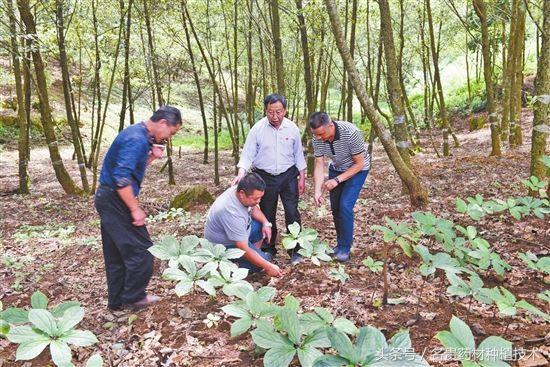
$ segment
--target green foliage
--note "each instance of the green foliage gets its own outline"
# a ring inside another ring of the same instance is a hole
[[[546,191],[546,186],[547,188],[548,184],[547,180],[540,180],[535,176],[531,176],[530,178],[522,181],[523,184],[532,191],[538,193],[539,197],[544,198],[548,197],[547,196]]]
[[[315,360],[313,367],[320,367],[361,366],[398,366],[402,367],[417,366],[430,366],[420,355],[411,352],[411,342],[409,334],[407,330],[403,330],[395,334],[388,343],[382,331],[370,326],[360,328],[354,345],[348,336],[334,328],[330,328],[327,333],[329,339],[332,347],[338,353],[335,355],[324,355]]]
[[[303,248],[307,244],[309,244],[317,239],[318,233],[313,229],[301,229],[299,223],[295,222],[288,226],[289,234],[284,235],[282,239],[282,244],[284,248],[288,250],[293,249],[298,245]]]
[[[537,294],[537,297],[542,300],[547,302],[550,303],[550,290],[544,290],[546,291]]]
[[[383,232],[383,240],[386,242],[394,242],[400,245],[404,252],[408,257],[412,256],[412,249],[411,242],[415,242],[416,238],[413,237],[413,233],[410,227],[407,223],[403,222],[398,224],[388,217],[384,217],[385,220],[388,226],[387,227],[378,225],[371,226],[371,229]]]
[[[419,270],[422,276],[426,277],[434,273],[438,269],[444,270],[449,273],[459,273],[463,271],[458,261],[450,256],[449,254],[441,252],[440,253],[432,254],[429,251],[425,246],[421,245],[414,246],[414,251],[419,254],[422,260],[422,264],[420,265]]]
[[[10,326],[7,320],[6,321],[3,315],[3,304],[0,300],[0,337],[5,337],[9,331],[10,330]]]
[[[342,317],[335,318],[327,309],[319,307],[314,307],[314,312],[305,313],[300,316],[300,322],[305,333],[310,333],[321,328],[328,328],[333,327],[339,331],[351,335],[357,335],[358,330],[354,323],[347,319]]]
[[[469,276],[469,281],[465,281],[456,274],[447,272],[446,275],[450,285],[447,289],[447,293],[451,295],[456,296],[462,298],[470,296],[482,303],[488,304],[492,304],[492,298],[488,295],[489,289],[483,287],[484,283],[478,275],[474,273]]]
[[[508,290],[501,286],[489,289],[486,294],[494,301],[498,308],[500,313],[510,316],[514,316],[517,314],[518,308],[530,312],[543,318],[546,320],[550,320],[550,316],[536,307],[524,300],[517,301],[516,297]]]
[[[223,293],[229,296],[240,295],[245,295],[253,291],[253,288],[251,284],[244,280],[248,274],[248,269],[241,268],[237,268],[234,264],[226,262],[221,262],[219,265],[219,270],[212,270],[207,281],[209,283],[215,288],[223,287],[222,288]]]
[[[543,272],[550,275],[550,256],[544,256],[539,259],[536,255],[529,251],[525,253],[518,253],[518,255],[529,268],[536,271]]]
[[[339,265],[339,267],[330,269],[330,275],[334,280],[339,281],[342,285],[350,279],[350,276],[345,272],[345,268],[343,265]]]
[[[31,296],[31,309],[27,310],[16,308],[10,308],[0,313],[0,319],[5,327],[7,323],[9,327],[6,337],[10,342],[19,344],[16,354],[16,360],[31,360],[40,354],[45,348],[49,346],[52,359],[57,366],[71,366],[72,354],[70,346],[85,347],[97,343],[97,339],[91,331],[74,329],[84,317],[84,310],[78,302],[71,301],[62,303],[48,310],[48,298],[42,293],[38,291]],[[93,360],[89,366],[102,366]]]
[[[196,252],[196,248],[200,245],[201,241],[197,236],[185,236],[179,242],[175,236],[164,236],[160,242],[150,247],[148,250],[154,256],[162,260],[168,261],[169,268],[177,268],[184,260],[189,259],[193,260],[193,257]]]
[[[367,267],[371,271],[375,273],[379,273],[383,268],[383,262],[381,261],[377,261],[372,258],[369,255],[367,258],[362,261],[362,264]]]
[[[320,357],[323,353],[317,348],[327,348],[331,345],[326,335],[326,329],[322,328],[317,329],[308,333],[301,323],[297,312],[299,305],[294,297],[287,297],[285,300],[285,305],[279,309],[274,324],[262,323],[256,329],[251,332],[252,339],[256,345],[267,350],[265,355],[263,361],[265,367],[285,367],[289,365],[297,353],[301,366],[306,367],[311,367],[316,358]]]
[[[26,241],[30,239],[39,238],[56,238],[64,244],[68,244],[68,241],[71,235],[75,232],[76,228],[74,225],[53,224],[51,225],[37,226],[23,225],[18,228],[13,237],[17,241]]]
[[[310,259],[315,265],[319,266],[321,265],[320,261],[328,262],[332,260],[328,254],[333,253],[333,251],[326,242],[321,242],[317,239],[311,241],[304,241],[298,253],[304,257]]]
[[[490,336],[483,340],[476,349],[473,333],[469,326],[454,315],[450,322],[450,331],[441,331],[436,334],[435,338],[439,340],[446,349],[449,354],[452,354],[456,358],[461,361],[463,367],[481,367],[510,366],[502,360],[508,357],[512,354],[512,343],[502,338],[494,336]]]
[[[275,316],[279,307],[269,302],[275,296],[276,290],[271,287],[263,287],[256,291],[252,291],[245,295],[241,294],[236,295],[241,299],[231,304],[222,307],[221,309],[228,315],[237,318],[231,326],[231,338],[240,335],[246,332],[252,327],[260,325],[264,323],[270,324],[268,318]]]
[[[218,244],[214,245],[204,239],[201,243],[201,247],[197,250],[194,258],[199,262],[205,263],[205,265],[213,264],[216,269],[220,268],[221,264],[225,264],[231,267],[237,267],[231,260],[239,258],[244,255],[245,251],[236,248],[232,248],[228,249],[224,245]]]
[[[195,286],[199,287],[211,296],[215,296],[216,292],[214,286],[206,280],[217,267],[217,263],[206,263],[202,268],[197,268],[197,264],[190,258],[183,258],[180,263],[184,270],[183,271],[178,268],[170,267],[164,270],[163,275],[164,278],[170,280],[177,281],[175,289],[176,294],[180,297],[194,290]]]

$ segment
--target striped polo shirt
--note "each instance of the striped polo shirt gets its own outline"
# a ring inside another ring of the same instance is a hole
[[[364,166],[362,170],[370,170],[370,157],[366,149],[362,133],[354,124],[344,121],[333,121],[335,128],[335,134],[333,142],[323,141],[313,137],[313,144],[315,157],[326,157],[330,158],[332,168],[337,171],[343,172],[350,168],[353,164],[352,156],[359,154],[364,154]]]

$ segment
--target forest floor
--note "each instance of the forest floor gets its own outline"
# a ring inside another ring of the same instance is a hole
[[[178,298],[174,292],[174,284],[160,277],[164,264],[157,260],[149,291],[162,297],[157,306],[137,312],[110,312],[106,306],[106,288],[98,218],[92,199],[66,196],[55,178],[46,147],[37,145],[32,148],[30,169],[32,195],[24,196],[12,194],[17,188],[17,150],[14,142],[2,150],[0,161],[0,299],[5,306],[28,306],[31,293],[39,289],[55,304],[65,300],[78,300],[86,308],[86,315],[79,328],[91,330],[100,340],[95,348],[78,348],[74,354],[76,361],[83,361],[97,349],[109,366],[262,366],[262,358],[254,354],[254,344],[249,335],[231,339],[229,333],[231,320],[219,309],[230,301],[223,294],[214,299],[201,292]],[[390,336],[400,329],[409,326],[413,347],[433,365],[458,366],[458,362],[437,362],[439,343],[434,337],[437,331],[448,330],[451,316],[456,315],[472,326],[478,342],[489,335],[503,336],[514,343],[514,347],[538,350],[530,359],[521,361],[519,366],[543,366],[549,358],[550,326],[539,318],[521,312],[515,317],[495,316],[495,307],[474,302],[468,313],[468,300],[447,296],[445,276],[439,274],[424,285],[418,271],[419,257],[407,258],[398,247],[393,250],[390,266],[390,296],[396,304],[380,306],[382,276],[373,273],[360,262],[368,256],[381,260],[383,244],[380,234],[369,228],[375,224],[384,224],[384,215],[396,221],[410,220],[413,211],[407,195],[400,195],[400,182],[380,144],[375,142],[373,166],[356,207],[355,222],[355,242],[351,261],[344,267],[351,278],[343,287],[327,275],[334,264],[324,264],[320,268],[306,261],[292,268],[285,252],[280,250],[275,262],[284,270],[283,278],[275,279],[260,275],[251,278],[255,285],[270,285],[277,288],[276,303],[290,293],[300,300],[303,310],[321,306],[353,321],[357,326],[374,325]],[[537,298],[536,294],[548,288],[548,280],[528,269],[518,257],[517,252],[531,251],[539,255],[548,255],[550,247],[550,226],[548,220],[531,217],[518,221],[508,216],[489,216],[475,223],[455,210],[454,198],[483,194],[486,199],[525,195],[526,189],[520,182],[529,176],[531,111],[525,110],[522,121],[524,143],[516,149],[505,148],[502,157],[489,157],[490,135],[488,127],[472,132],[467,131],[467,121],[459,121],[455,127],[461,146],[452,150],[452,157],[437,158],[427,139],[423,138],[424,151],[413,158],[415,168],[430,193],[430,204],[426,210],[464,225],[473,224],[512,267],[501,281],[491,273],[483,276],[486,286],[504,285],[517,296],[548,312],[548,304]],[[153,215],[167,210],[170,200],[187,185],[204,184],[215,196],[226,190],[233,176],[233,158],[226,152],[222,152],[220,165],[221,185],[213,186],[213,164],[202,165],[202,151],[187,151],[174,159],[177,185],[169,187],[166,174],[159,172],[162,163],[157,162],[148,169],[140,199],[147,212]],[[202,236],[205,216],[208,206],[194,207],[187,218],[150,223],[148,227],[155,241],[168,234]],[[300,205],[304,226],[318,230],[321,239],[334,245],[335,233],[329,212],[319,213],[312,205],[312,179],[307,179],[308,187]],[[50,352],[44,352],[34,361],[23,364],[15,361],[15,346],[0,338],[0,366],[47,366]],[[78,177],[77,164],[70,160],[72,150],[66,146],[61,152],[73,177]],[[217,327],[207,328],[203,321],[209,313],[217,313],[222,317]],[[419,301],[422,319],[410,325]],[[279,210],[279,228],[283,217]]]

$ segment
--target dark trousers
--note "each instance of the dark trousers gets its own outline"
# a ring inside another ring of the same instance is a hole
[[[133,219],[128,209],[115,190],[100,186],[96,192],[95,199],[95,205],[101,220],[101,232],[108,290],[108,307],[112,309],[141,300],[146,296],[145,290],[152,275],[153,263],[153,256],[147,249],[153,245],[145,225],[137,227],[132,224]]]
[[[330,197],[331,209],[336,230],[337,236],[337,245],[334,252],[340,252],[349,253],[353,243],[354,221],[354,206],[359,196],[360,192],[368,174],[368,171],[360,171],[350,178],[340,184],[330,191]],[[343,173],[329,167],[329,180]]]
[[[267,219],[273,224],[270,244],[262,246],[262,250],[276,254],[276,239],[278,231],[276,224],[276,217],[278,201],[280,196],[283,205],[285,216],[285,222],[287,226],[295,222],[301,223],[300,214],[298,210],[299,193],[298,186],[298,179],[299,171],[294,165],[285,172],[275,176],[257,168],[253,171],[258,173],[266,183],[266,189],[260,203],[260,207]],[[299,250],[296,247],[294,251]]]

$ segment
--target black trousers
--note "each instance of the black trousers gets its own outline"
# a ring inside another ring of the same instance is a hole
[[[266,183],[266,187],[264,195],[261,200],[260,207],[267,219],[273,224],[271,240],[269,244],[262,245],[262,250],[276,254],[276,239],[278,231],[276,224],[276,217],[278,201],[280,196],[283,205],[285,216],[285,222],[287,226],[295,222],[301,223],[300,214],[298,210],[299,195],[298,184],[298,179],[299,171],[294,165],[285,172],[275,176],[259,169],[254,169],[254,172],[258,173]],[[297,247],[294,251],[298,251]]]
[[[112,309],[141,300],[146,296],[145,290],[152,275],[153,263],[153,256],[147,249],[153,245],[145,225],[137,227],[132,224],[133,219],[127,207],[121,199],[116,191],[107,187],[101,186],[96,190],[95,205],[101,220],[101,232],[108,290],[108,307]]]

